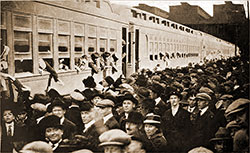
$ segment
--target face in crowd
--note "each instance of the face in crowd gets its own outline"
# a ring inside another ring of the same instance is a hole
[[[89,111],[81,111],[81,115],[82,121],[84,124],[90,123],[89,122],[94,119],[94,113],[93,108]]]
[[[203,99],[197,99],[197,104],[199,109],[202,109],[208,106],[208,101],[207,101]]]
[[[126,113],[128,113],[132,111],[135,106],[135,105],[132,101],[128,100],[124,100],[123,103],[123,105],[122,105],[125,112]]]
[[[187,100],[188,103],[191,108],[196,106],[196,102],[194,94],[193,96],[190,96]]]
[[[99,96],[96,96],[90,101],[95,105],[103,99]]]
[[[45,138],[49,141],[53,143],[55,143],[62,139],[63,131],[62,129],[54,127],[48,127],[50,128],[46,128],[45,133]]]
[[[52,113],[52,114],[58,116],[60,118],[64,117],[65,112],[66,114],[66,109],[65,111],[62,107],[56,106],[54,108],[53,106]]]
[[[115,145],[106,145],[108,146],[104,146],[104,153],[123,153],[123,150],[121,146]]]
[[[171,106],[174,107],[178,106],[179,104],[180,99],[179,98],[177,95],[171,95],[169,99]]]
[[[157,126],[156,126],[152,124],[145,124],[144,127],[144,129],[146,133],[147,137],[151,137],[155,134],[158,129]]]
[[[128,135],[134,135],[139,132],[140,126],[139,124],[134,123],[130,122],[126,122],[125,126],[126,132]]]
[[[10,122],[14,121],[15,117],[11,110],[5,110],[3,113],[3,118],[6,124],[7,123],[12,123]]]

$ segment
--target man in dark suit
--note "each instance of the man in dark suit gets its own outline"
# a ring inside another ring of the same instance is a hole
[[[14,148],[17,152],[26,142],[26,137],[27,133],[25,129],[25,128],[18,126],[16,122],[15,121],[15,117],[13,113],[13,109],[11,108],[7,108],[7,107],[3,109],[3,119],[1,133],[1,151],[4,152],[13,152],[13,150]]]
[[[114,107],[114,102],[112,100],[108,99],[104,99],[101,101],[97,102],[96,106],[95,104],[95,108],[103,117],[103,122],[105,126],[109,129],[115,129],[120,128],[120,126],[118,122],[115,118],[112,112],[112,108]]]
[[[76,125],[72,122],[66,118],[65,119],[66,107],[64,103],[63,103],[59,100],[54,100],[50,106],[52,111],[52,114],[59,117],[60,119],[60,123],[63,127],[64,128],[63,139],[71,139],[73,138],[75,133],[76,133]]]
[[[69,152],[74,151],[75,148],[67,143],[63,140],[63,133],[64,135],[63,125],[60,124],[60,119],[59,117],[54,115],[50,115],[42,119],[39,125],[39,128],[40,126],[42,132],[45,136],[45,141],[51,146],[54,153],[57,152],[62,152],[66,153]]]
[[[100,142],[99,141],[98,137],[104,132],[108,130],[104,125],[102,121],[102,120],[95,121],[95,112],[93,108],[93,105],[89,102],[84,102],[86,103],[82,103],[80,107],[81,113],[82,122],[84,125],[84,126],[79,128],[78,131],[77,135],[75,135],[75,139],[81,148],[85,148],[89,149],[93,151],[101,151],[99,147],[98,146]]]
[[[190,119],[189,117],[189,113],[180,106],[181,95],[177,92],[173,91],[168,95],[171,106],[171,109],[169,109],[163,114],[162,119],[162,127],[163,133],[165,138],[167,138],[169,143],[169,147],[168,151],[173,152],[185,152],[189,149],[189,145],[187,140],[189,139],[189,132],[191,125]]]
[[[209,140],[214,137],[215,134],[218,129],[219,128],[217,123],[216,122],[215,116],[213,112],[210,110],[209,105],[210,100],[211,102],[211,98],[208,94],[204,93],[199,93],[196,95],[197,105],[198,103],[199,112],[196,120],[194,124],[194,133],[193,137],[195,141],[193,141],[193,145],[196,145],[193,147],[199,146],[203,146],[207,148],[211,148],[212,149],[210,145]]]
[[[79,106],[82,101],[84,100],[84,96],[79,92],[78,92],[75,91],[70,94],[71,102],[71,104],[65,114],[65,117],[71,121],[77,126],[80,126],[82,122],[81,119],[80,110]]]

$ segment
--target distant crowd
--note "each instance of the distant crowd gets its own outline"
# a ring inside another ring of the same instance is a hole
[[[206,62],[202,65],[196,64],[181,68],[158,70],[143,69],[126,78],[122,76],[115,80],[111,76],[107,76],[98,84],[92,76],[82,79],[84,90],[71,89],[75,91],[67,95],[62,95],[55,89],[49,87],[46,94],[36,94],[31,97],[29,88],[13,77],[5,73],[1,73],[1,136],[1,152],[40,153],[64,152],[83,153],[99,152],[110,153],[173,153],[185,152],[193,153],[249,152],[249,103],[249,61],[242,60],[239,56],[232,58]],[[14,101],[14,92],[18,92],[18,98]],[[66,85],[70,88],[70,84]]]

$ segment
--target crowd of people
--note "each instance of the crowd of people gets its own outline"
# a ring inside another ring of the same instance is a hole
[[[116,81],[111,76],[107,76],[98,84],[92,76],[82,79],[84,90],[72,89],[75,91],[67,95],[62,95],[55,89],[49,88],[47,94],[36,94],[31,98],[29,90],[16,79],[8,75],[1,75],[7,80],[18,87],[18,99],[14,103],[13,94],[6,94],[6,90],[1,90],[1,107],[2,111],[1,138],[1,148],[2,152],[40,153],[45,152],[62,152],[85,153],[97,152],[114,153],[176,152],[187,152],[191,153],[204,152],[208,153],[235,152],[249,152],[249,76],[249,61],[242,60],[239,56],[215,61],[208,61],[202,65],[196,64],[181,68],[158,70],[143,69],[126,78],[121,75]]]

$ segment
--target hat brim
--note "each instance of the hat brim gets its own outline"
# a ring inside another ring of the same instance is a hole
[[[243,110],[246,108],[242,107],[237,109],[236,109],[227,113],[226,116],[228,116]]]
[[[209,140],[211,142],[223,140],[229,140],[233,138],[227,137],[224,138],[213,138]]]
[[[151,120],[146,120],[142,123],[147,124],[160,124],[160,122],[159,121]]]
[[[104,142],[98,145],[101,147],[102,146],[115,145],[121,146],[125,144],[124,143],[118,142]]]

